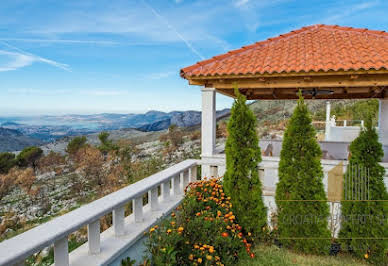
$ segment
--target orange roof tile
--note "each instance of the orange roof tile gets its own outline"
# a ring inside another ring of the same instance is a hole
[[[231,51],[197,63],[191,66],[181,69],[181,76],[185,78],[204,76],[231,75],[245,75],[287,73],[294,72],[343,71],[372,70],[388,69],[388,32],[329,25],[312,25],[291,32]]]

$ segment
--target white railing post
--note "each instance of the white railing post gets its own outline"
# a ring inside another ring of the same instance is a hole
[[[143,222],[143,198],[141,195],[140,197],[133,199],[133,208],[134,218],[136,223],[140,223]]]
[[[89,254],[96,254],[100,253],[100,221],[99,219],[87,225],[88,231],[88,240]]]
[[[181,190],[185,191],[184,190],[189,183],[190,182],[189,179],[190,178],[189,174],[190,174],[188,169],[186,170],[182,173],[183,177],[182,180],[183,180],[182,184],[183,182],[183,189]]]
[[[189,172],[190,182],[196,182],[197,180],[197,165],[194,166],[189,169]]]
[[[67,236],[54,242],[54,262],[56,266],[69,266],[69,262],[68,245],[68,241]]]
[[[161,189],[163,201],[167,201],[170,200],[170,193],[171,195],[170,188],[170,180],[165,182],[162,185]]]
[[[173,180],[173,192],[174,196],[180,195],[181,194],[180,181],[179,183],[180,179],[180,174],[175,176],[174,176],[172,180]]]
[[[113,224],[115,235],[116,236],[121,236],[125,234],[124,224],[125,214],[125,204],[114,209],[112,213]]]
[[[150,203],[151,211],[155,211],[159,209],[158,194],[158,188],[157,186],[148,191],[148,198]]]
[[[211,178],[217,178],[218,176],[218,166],[210,166],[210,172],[211,176],[207,178],[213,177]]]

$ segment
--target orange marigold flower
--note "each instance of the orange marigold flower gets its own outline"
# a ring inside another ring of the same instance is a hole
[[[223,237],[228,237],[230,235],[226,232],[224,232],[220,235]]]
[[[193,260],[194,258],[193,254],[190,254],[188,258],[190,259],[188,260]]]
[[[172,231],[173,230],[169,229],[167,230],[167,234],[170,234]]]
[[[183,232],[184,230],[184,228],[183,227],[179,227],[178,230],[178,232]]]
[[[364,256],[365,259],[368,259],[369,258],[369,254],[367,252]]]
[[[198,263],[202,263],[202,258],[199,258],[197,259]]]
[[[209,259],[209,261],[213,259],[214,258],[210,255],[207,255],[206,257],[208,261]]]
[[[251,258],[254,258],[255,256],[254,252],[253,254],[252,252],[250,255]]]
[[[194,247],[195,249],[199,249],[199,245],[195,244]]]
[[[195,214],[197,215],[195,216],[200,216],[202,214],[199,212]]]
[[[175,217],[175,213],[173,211],[171,215],[173,217]]]

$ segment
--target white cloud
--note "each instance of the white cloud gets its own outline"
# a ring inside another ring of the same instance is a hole
[[[28,33],[37,36],[44,36],[48,39],[52,36],[64,38],[88,34],[103,34],[107,36],[120,35],[119,45],[126,45],[147,44],[145,45],[178,42],[182,42],[196,55],[201,58],[201,53],[194,46],[193,42],[207,42],[207,46],[219,47],[223,40],[219,37],[222,33],[227,31],[227,29],[214,22],[214,18],[230,10],[230,5],[216,5],[210,2],[193,1],[186,4],[175,5],[174,8],[167,8],[158,6],[158,10],[146,3],[142,5],[137,4],[133,1],[124,2],[118,1],[113,1],[103,9],[95,5],[89,5],[86,4],[71,10],[63,10],[56,15],[55,20],[49,19],[43,23],[39,23],[35,20],[30,23],[28,28],[23,29],[24,33]],[[220,41],[214,42],[215,37]],[[212,39],[208,38],[212,35]]]
[[[80,93],[84,95],[95,96],[119,96],[128,94],[128,92],[126,91],[118,90],[102,89],[98,89],[96,90],[81,90]]]
[[[33,57],[26,55],[14,52],[4,51],[5,50],[0,50],[0,58],[1,56],[5,57],[5,63],[1,65],[0,66],[0,72],[9,71],[15,70],[23,67],[31,65],[35,60]]]
[[[355,14],[358,12],[368,9],[378,4],[380,2],[378,1],[366,1],[368,2],[363,2],[352,6],[348,6],[345,10],[345,8],[338,8],[335,10],[342,10],[342,11],[338,13],[338,12],[335,11],[329,13],[334,13],[334,15],[330,15],[323,19],[321,22],[326,23],[324,24],[340,23],[342,20]]]
[[[251,0],[239,0],[235,2],[235,6],[240,7],[245,5]]]
[[[41,39],[21,38],[0,38],[0,41],[14,41],[19,42],[40,43],[53,43],[74,44],[82,44],[103,45],[115,45],[119,44],[118,42],[110,41],[90,40],[83,40],[63,39]]]
[[[155,80],[160,79],[162,79],[173,75],[177,75],[180,74],[176,71],[166,71],[168,72],[163,72],[150,74],[146,76],[146,78]]]
[[[0,50],[0,55],[6,56],[6,63],[0,66],[0,72],[15,70],[24,67],[28,66],[36,62],[40,62],[45,63],[50,65],[70,72],[70,67],[66,64],[64,64],[45,58],[26,52],[20,49],[5,42],[0,42],[17,52],[12,51]]]
[[[11,89],[8,89],[8,92],[13,94],[30,95],[56,95],[69,93],[69,91],[65,90],[53,89],[55,90],[48,89],[48,90],[32,88],[15,88]]]
[[[200,54],[198,50],[194,48],[190,41],[185,38],[168,20],[167,18],[163,16],[158,12],[153,7],[148,4],[147,4],[145,0],[143,0],[143,2],[151,11],[154,15],[166,25],[169,29],[175,33],[180,40],[184,42],[187,47],[202,60],[206,59]]]

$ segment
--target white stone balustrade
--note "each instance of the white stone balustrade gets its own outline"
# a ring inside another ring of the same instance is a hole
[[[198,160],[187,160],[171,167],[88,204],[14,237],[0,243],[0,265],[20,265],[29,256],[49,246],[54,245],[54,258],[56,266],[79,265],[107,265],[118,259],[122,253],[127,250],[142,237],[144,233],[162,217],[172,211],[181,201],[183,197],[183,190],[190,181],[196,180]],[[68,235],[87,225],[88,231],[88,242],[68,254]],[[100,218],[112,212],[113,226],[100,234]],[[133,214],[125,217],[125,206],[132,202]],[[148,204],[143,205],[143,197],[148,193]],[[160,187],[162,196],[157,195]],[[170,187],[171,180],[173,187],[172,191]]]

